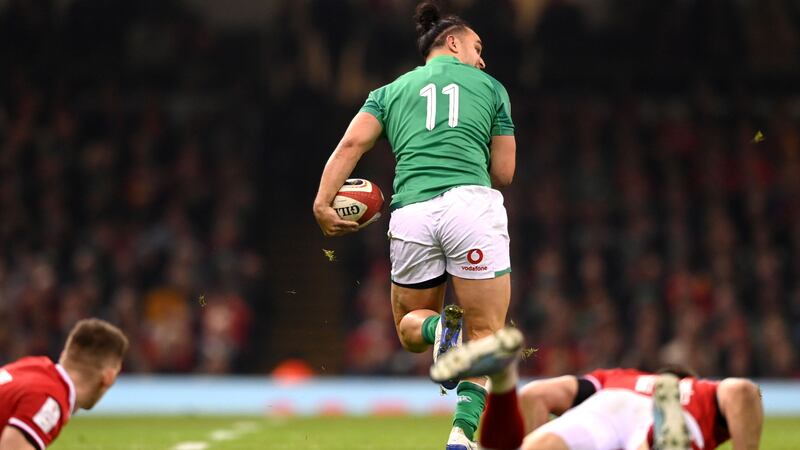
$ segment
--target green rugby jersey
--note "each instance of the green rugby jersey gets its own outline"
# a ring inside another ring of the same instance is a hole
[[[413,203],[428,200],[456,186],[467,185],[491,186],[489,171],[491,137],[497,135],[513,135],[514,131],[508,94],[502,84],[481,70],[462,63],[453,56],[437,56],[425,64],[401,76],[393,82],[371,92],[361,110],[375,116],[381,124],[395,155],[397,163],[393,188],[394,192],[390,208],[394,209]]]

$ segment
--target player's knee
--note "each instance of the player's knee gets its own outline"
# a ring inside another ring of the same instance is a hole
[[[410,332],[400,329],[398,332],[398,337],[400,341],[402,347],[407,351],[415,353],[420,353],[425,351],[428,347],[427,343],[416,341]]]
[[[519,400],[521,404],[521,408],[524,409],[526,405],[535,405],[542,402],[543,398],[543,394],[542,387],[540,383],[532,382],[533,383],[528,383],[519,390],[518,395]]]
[[[427,350],[427,348],[430,346],[424,343],[419,343],[411,342],[406,339],[404,339],[401,334],[400,339],[400,343],[404,350],[414,353],[421,353]]]
[[[415,353],[422,353],[429,347],[428,344],[423,341],[420,335],[420,331],[413,326],[413,323],[406,323],[406,318],[404,317],[396,327],[397,335],[402,347],[407,351]]]
[[[750,380],[741,378],[729,378],[722,381],[719,387],[720,395],[726,397],[730,400],[734,401],[751,403],[761,401],[761,395],[759,386]]]
[[[534,381],[525,385],[519,390],[518,395],[519,406],[522,413],[526,432],[531,432],[547,422],[549,418],[549,412],[547,407],[546,394],[542,388],[546,387]]]

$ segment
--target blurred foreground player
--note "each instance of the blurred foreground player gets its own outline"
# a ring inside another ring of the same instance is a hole
[[[481,444],[484,449],[571,450],[659,449],[663,450],[692,449],[714,449],[731,437],[733,450],[758,449],[763,421],[763,411],[758,387],[748,380],[731,378],[718,382],[687,377],[679,379],[673,374],[655,374],[626,369],[597,370],[582,378],[568,376],[532,382],[523,387],[518,401],[516,390],[517,377],[516,364],[522,344],[522,335],[517,329],[507,328],[489,337],[455,350],[432,367],[431,375],[434,380],[455,374],[465,375],[490,374],[491,384],[487,408],[481,427]],[[547,423],[550,414],[561,416]]]
[[[514,175],[516,146],[509,97],[502,84],[484,72],[483,44],[476,32],[457,16],[442,16],[436,4],[424,1],[416,9],[417,44],[426,64],[371,92],[324,168],[313,210],[317,221],[326,236],[340,236],[357,230],[358,223],[341,220],[330,204],[361,158],[385,134],[397,159],[389,228],[391,271],[391,301],[397,333],[404,349],[421,353],[433,344],[435,359],[459,343],[462,334],[471,340],[487,336],[503,327],[511,293],[508,222],[502,193],[493,188],[509,185]],[[458,399],[447,450],[470,450],[476,448],[473,438],[485,401],[484,379],[441,381],[446,389],[456,388]],[[449,277],[460,308],[449,306],[441,312]]]
[[[100,319],[85,319],[78,322],[71,330],[57,364],[46,357],[25,357],[0,368],[0,424],[2,428],[0,439],[0,450],[43,450],[54,441],[77,408],[91,409],[114,383],[121,369],[122,362],[128,347],[128,340],[118,328]]]

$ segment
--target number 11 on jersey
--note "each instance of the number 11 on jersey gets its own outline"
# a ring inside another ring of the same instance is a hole
[[[420,89],[420,96],[426,97],[427,101],[426,129],[430,131],[435,127],[436,119],[436,85],[431,83]],[[449,109],[448,124],[451,128],[456,127],[458,123],[459,101],[459,85],[452,83],[442,88],[441,92],[449,97]]]

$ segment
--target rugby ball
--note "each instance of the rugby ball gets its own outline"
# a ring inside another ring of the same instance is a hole
[[[362,228],[377,220],[381,216],[380,212],[384,202],[384,198],[382,193],[378,186],[368,180],[357,178],[352,179],[347,179],[338,192],[332,203],[332,207],[342,219],[352,221],[359,223],[359,228]]]

